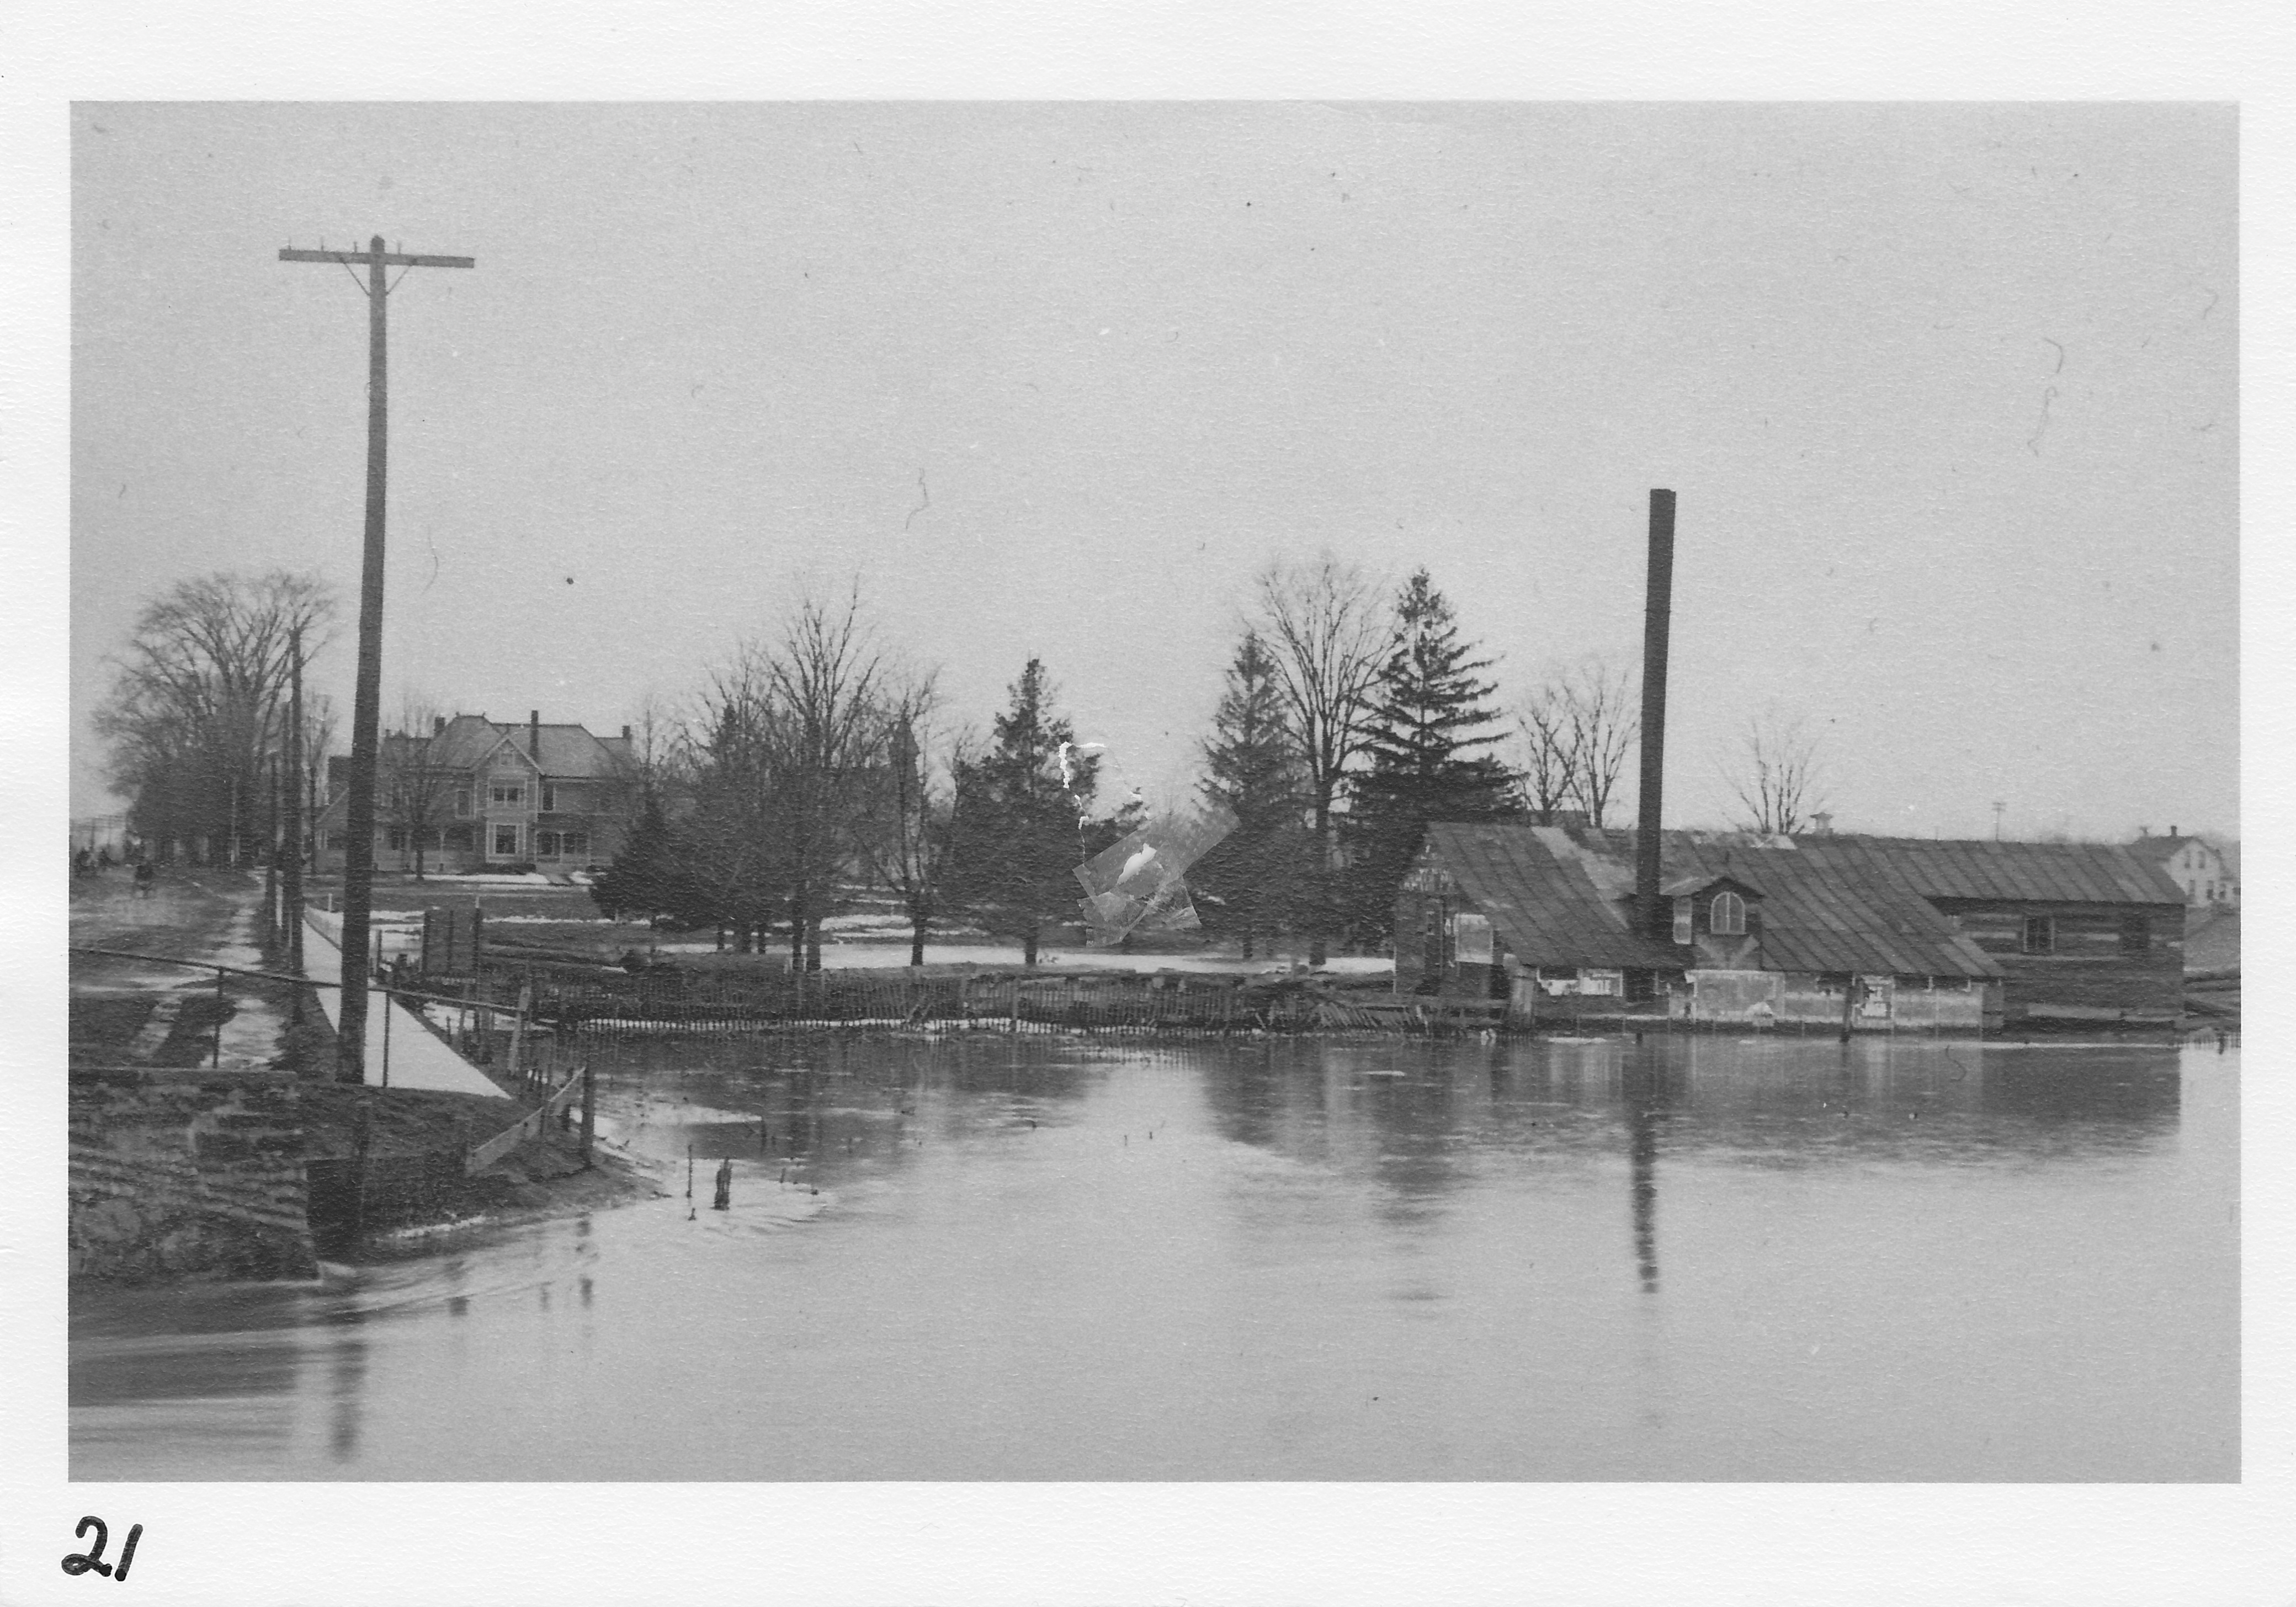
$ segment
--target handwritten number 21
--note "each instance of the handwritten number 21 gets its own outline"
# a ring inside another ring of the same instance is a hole
[[[78,1575],[92,1570],[123,1583],[126,1578],[143,1529],[140,1523],[134,1525],[127,1533],[115,1573],[113,1565],[101,1560],[108,1537],[108,1528],[100,1518],[90,1515],[81,1519],[75,1531],[75,1537],[84,1537],[92,1527],[95,1533],[94,1543],[86,1554],[71,1554],[62,1558],[61,1566],[67,1574]]]

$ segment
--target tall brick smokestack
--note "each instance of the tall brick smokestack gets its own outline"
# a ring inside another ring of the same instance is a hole
[[[1653,488],[1650,494],[1650,504],[1644,644],[1640,724],[1640,787],[1636,855],[1636,907],[1644,935],[1663,942],[1670,938],[1671,921],[1660,899],[1661,863],[1660,846],[1664,734],[1676,498],[1673,490]]]
[[[539,761],[539,710],[530,710],[529,720],[529,757],[538,767]]]

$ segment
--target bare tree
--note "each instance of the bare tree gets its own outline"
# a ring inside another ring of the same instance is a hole
[[[698,903],[688,914],[707,918],[723,931],[731,925],[737,951],[762,947],[765,930],[786,897],[788,878],[778,828],[780,816],[776,792],[786,741],[767,676],[755,653],[745,651],[713,675],[700,697],[700,729],[694,737],[690,811],[680,825],[685,881]]]
[[[1570,708],[1563,688],[1552,680],[1536,689],[1517,710],[1515,717],[1520,741],[1520,774],[1527,804],[1539,824],[1552,824],[1554,813],[1566,806],[1573,796],[1576,758]]]
[[[1638,735],[1637,682],[1633,670],[1609,655],[1596,653],[1570,665],[1550,668],[1546,680],[1516,710],[1522,788],[1528,806],[1541,824],[1552,824],[1554,814],[1566,807],[1584,813],[1589,824],[1601,828]]]
[[[1722,759],[1723,776],[1741,806],[1742,828],[1767,835],[1790,834],[1802,830],[1826,802],[1818,741],[1800,715],[1769,709],[1752,717]]]
[[[1272,564],[1258,579],[1259,633],[1270,652],[1292,738],[1300,758],[1316,843],[1316,883],[1307,905],[1310,964],[1321,964],[1327,956],[1328,933],[1334,911],[1339,847],[1333,808],[1349,766],[1365,751],[1374,690],[1395,637],[1385,586],[1326,552],[1307,565]]]
[[[936,769],[934,753],[939,699],[933,676],[924,673],[887,678],[880,708],[882,769],[862,791],[859,840],[864,856],[877,880],[898,899],[911,928],[911,965],[922,965],[927,931],[939,911],[942,873],[949,843],[948,816],[950,799]]]
[[[436,743],[443,724],[434,700],[408,689],[401,693],[398,732],[381,743],[380,791],[389,819],[413,849],[415,880],[424,880],[429,839],[442,832],[455,776],[435,764]]]
[[[877,752],[873,743],[882,736],[878,696],[883,660],[861,618],[857,585],[839,605],[808,595],[801,601],[766,666],[787,737],[784,829],[790,849],[792,966],[817,972],[821,964],[819,923],[851,858],[853,806]]]
[[[742,948],[765,928],[769,906],[785,907],[791,925],[792,970],[820,968],[820,922],[858,851],[856,831],[863,786],[882,766],[881,657],[863,620],[857,592],[835,604],[809,594],[801,600],[777,638],[744,643],[703,691],[694,746],[693,812],[681,832],[697,857],[693,877],[720,920],[734,924]]]
[[[237,864],[256,817],[264,764],[283,745],[283,718],[293,643],[299,633],[307,659],[335,611],[332,591],[316,575],[272,571],[251,578],[225,571],[179,582],[145,606],[114,667],[112,693],[96,716],[96,728],[111,745],[111,780],[132,799],[139,835],[222,843],[222,857]]]
[[[1599,654],[1587,656],[1562,679],[1562,700],[1569,730],[1570,792],[1594,828],[1604,827],[1606,812],[1638,733],[1637,680],[1634,671],[1612,659]]]
[[[630,736],[630,756],[642,800],[653,798],[675,772],[688,745],[683,724],[668,701],[655,693],[647,693],[634,707],[628,729]]]

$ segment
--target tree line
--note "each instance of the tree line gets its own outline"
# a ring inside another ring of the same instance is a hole
[[[112,665],[112,686],[93,721],[107,749],[107,781],[129,804],[129,829],[152,852],[211,864],[242,864],[264,852],[280,790],[290,788],[316,808],[326,750],[336,734],[335,713],[325,696],[307,691],[302,697],[300,741],[291,741],[291,685],[332,638],[339,605],[332,590],[315,575],[273,571],[251,576],[223,571],[179,582],[145,605]]]
[[[818,968],[821,923],[842,888],[869,881],[897,902],[910,926],[912,963],[922,963],[931,930],[960,922],[1020,947],[1030,965],[1047,928],[1076,922],[1082,892],[1076,868],[1146,821],[1138,798],[1101,799],[1099,755],[1080,745],[1044,661],[1028,658],[986,736],[950,727],[932,678],[876,646],[852,596],[834,608],[808,599],[776,640],[748,643],[709,682],[684,728],[641,767],[643,799],[628,847],[593,890],[603,906],[715,927],[737,949],[785,939],[793,968]],[[1201,751],[1197,804],[1232,815],[1235,826],[1186,873],[1201,925],[1252,957],[1288,937],[1319,964],[1338,948],[1372,949],[1390,939],[1394,895],[1431,820],[1574,819],[1605,825],[1636,730],[1634,677],[1601,657],[1558,670],[1512,714],[1500,702],[1490,657],[1464,635],[1453,606],[1423,569],[1393,586],[1325,555],[1263,571],[1239,630]]]
[[[1101,754],[1078,740],[1046,664],[1027,658],[986,734],[952,722],[933,675],[877,637],[855,588],[840,598],[805,595],[778,628],[736,644],[676,716],[653,704],[640,712],[633,826],[592,890],[603,908],[709,928],[745,952],[784,941],[793,969],[818,969],[824,925],[856,885],[873,885],[902,911],[917,963],[934,929],[962,922],[1019,947],[1032,965],[1042,932],[1078,918],[1078,866],[1147,822],[1137,796],[1103,796]],[[1600,654],[1554,669],[1511,708],[1500,700],[1495,668],[1424,568],[1392,583],[1327,555],[1271,565],[1257,578],[1201,746],[1197,803],[1232,815],[1235,827],[1186,873],[1202,926],[1255,956],[1288,937],[1316,964],[1339,949],[1373,950],[1390,940],[1393,898],[1430,822],[1517,819],[1611,825],[1636,734],[1638,693],[1631,668]],[[334,621],[334,599],[314,577],[217,575],[175,586],[141,615],[98,721],[138,834],[168,837],[235,860],[252,834],[264,787],[284,753],[283,689],[296,651],[308,661]],[[1768,714],[1753,720],[1726,774],[1756,831],[1800,830],[1819,799],[1816,746],[1797,722]],[[445,797],[441,777],[419,757],[435,713],[414,700],[381,759],[381,803],[421,851]],[[316,788],[332,718],[320,698],[306,696],[305,764],[293,783]]]

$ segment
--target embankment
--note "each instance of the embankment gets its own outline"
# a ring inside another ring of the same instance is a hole
[[[316,1276],[316,1262],[308,1220],[304,1144],[298,1083],[290,1073],[158,1068],[73,1070],[70,1074],[70,1272],[74,1275],[136,1280],[185,1275],[263,1279]]]

